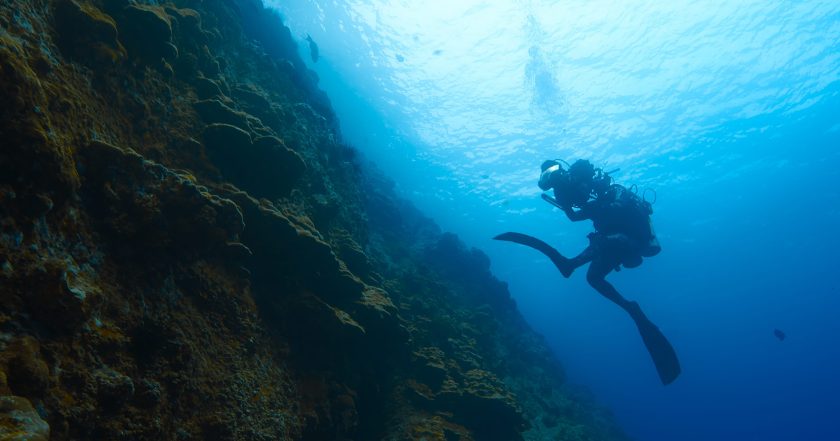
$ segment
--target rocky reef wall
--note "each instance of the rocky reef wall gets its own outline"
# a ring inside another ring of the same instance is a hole
[[[5,0],[0,7],[0,439],[55,440],[520,440],[624,440],[609,416],[563,384],[563,373],[539,336],[524,323],[504,284],[490,274],[487,256],[462,244],[394,195],[391,184],[341,141],[329,102],[299,57],[289,30],[257,1]]]

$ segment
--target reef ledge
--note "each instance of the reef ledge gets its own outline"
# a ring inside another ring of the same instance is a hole
[[[626,440],[608,414],[565,383],[562,370],[542,339],[524,323],[505,285],[490,274],[488,257],[440,229],[393,191],[393,185],[343,142],[328,99],[300,58],[291,35],[278,16],[254,0],[129,1],[125,0],[9,0],[0,5],[0,440],[392,440],[397,441]]]

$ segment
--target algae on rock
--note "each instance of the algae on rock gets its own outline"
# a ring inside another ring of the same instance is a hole
[[[489,261],[480,251],[468,249],[394,194],[393,186],[341,140],[329,101],[297,54],[290,30],[257,0],[222,1],[11,0],[0,6],[0,177],[0,436],[16,431],[33,439],[394,440],[496,441],[579,438],[622,441],[621,432],[595,405],[576,399],[564,385],[562,372],[544,342],[523,322],[505,286],[489,273]]]

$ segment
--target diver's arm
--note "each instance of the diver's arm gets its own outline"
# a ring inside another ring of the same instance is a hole
[[[581,210],[576,211],[569,206],[562,207],[562,208],[562,209],[566,215],[571,221],[575,222],[589,219],[590,218],[587,211],[584,206]]]

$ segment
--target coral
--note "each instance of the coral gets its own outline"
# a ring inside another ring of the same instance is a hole
[[[203,120],[210,124],[218,123],[221,124],[233,125],[243,130],[249,130],[247,115],[241,112],[236,111],[227,106],[217,99],[206,99],[208,100],[199,101],[193,104],[194,107]]]
[[[24,192],[18,191],[19,195],[48,192],[53,195],[53,200],[63,200],[78,185],[76,176],[68,162],[68,152],[55,145],[46,111],[49,106],[45,92],[40,79],[27,62],[27,51],[8,34],[0,34],[0,101],[4,103],[0,108],[0,131],[3,135],[0,144],[0,184],[18,182],[26,178],[27,186]]]
[[[0,396],[0,439],[11,441],[46,441],[50,439],[50,427],[40,416],[34,409],[29,401],[22,397],[5,395],[7,396]]]
[[[165,9],[166,13],[171,17],[177,20],[178,24],[183,30],[188,32],[193,31],[197,31],[201,29],[201,15],[196,10],[188,8],[178,8],[170,6],[166,6]]]
[[[131,398],[135,392],[135,388],[133,380],[129,377],[109,368],[102,368],[97,370],[92,374],[95,384],[97,398],[100,404],[105,408],[112,409],[122,405]]]
[[[135,395],[135,401],[137,405],[143,408],[152,408],[160,404],[163,398],[162,389],[161,385],[156,381],[148,379],[144,379],[137,384]]]
[[[370,260],[361,247],[346,230],[340,230],[332,236],[332,242],[336,244],[336,249],[338,254],[347,265],[350,270],[355,274],[362,276],[368,275],[373,270]]]
[[[122,45],[118,40],[118,32],[114,19],[91,4],[74,0],[66,0],[57,2],[55,14],[55,24],[59,37],[59,44],[69,55],[88,61],[94,66],[101,64],[113,64],[125,57],[126,53]]]
[[[194,86],[195,86],[198,97],[202,100],[209,100],[212,98],[221,98],[225,96],[217,83],[211,79],[203,77],[199,77],[192,81]],[[199,106],[197,102],[194,106],[198,106],[196,109],[200,114]],[[223,121],[215,121],[218,122],[225,122]]]
[[[119,240],[113,244],[120,253],[136,257],[164,250],[172,255],[179,255],[225,249],[229,241],[244,229],[241,212],[234,203],[214,195],[193,183],[189,176],[182,175],[141,157],[138,153],[95,141],[78,151],[78,165],[83,181],[82,191],[89,208]]]
[[[435,389],[439,389],[448,375],[445,363],[444,353],[441,349],[434,347],[423,347],[412,353],[417,364],[416,375],[419,381],[426,384]]]
[[[393,441],[475,441],[467,428],[447,421],[444,417],[437,415],[431,415],[424,413],[419,413],[411,417],[404,425],[396,436],[387,437],[386,440]]]
[[[32,397],[42,396],[49,386],[50,380],[49,368],[40,355],[40,347],[38,341],[28,335],[12,341],[0,357],[6,367],[8,386],[11,392],[17,395]]]
[[[561,439],[623,440],[608,415],[563,385],[563,373],[544,343],[522,320],[504,284],[490,274],[488,257],[441,230],[409,203],[398,198],[392,184],[343,143],[328,99],[298,54],[290,31],[258,1],[9,0],[0,4],[0,256],[0,439],[290,440],[357,439],[469,441]]]
[[[255,114],[261,118],[270,115],[272,111],[272,104],[263,94],[256,90],[253,85],[242,85],[232,89],[232,95],[251,113]]]
[[[12,392],[8,389],[7,378],[5,372],[2,370],[0,370],[0,395],[7,395],[11,393]]]
[[[203,137],[209,158],[217,165],[223,174],[234,183],[257,196],[274,198],[286,195],[297,180],[306,171],[306,166],[298,154],[287,147],[278,137],[259,137],[252,141],[248,132],[228,124],[211,124],[205,128]]]
[[[527,423],[513,396],[502,382],[492,373],[478,369],[473,369],[465,373],[463,393],[456,397],[451,397],[458,403],[454,406],[459,411],[455,414],[464,419],[464,424],[477,428],[476,432],[483,438],[495,437],[497,439],[514,439],[519,437],[519,432],[527,427]]]
[[[250,134],[245,129],[228,124],[219,124],[211,124],[204,129],[203,135],[204,143],[213,161],[222,164],[225,154],[230,155],[250,149],[252,142]],[[212,155],[218,155],[216,160]]]
[[[130,55],[151,62],[157,62],[162,59],[173,60],[178,57],[178,49],[171,43],[172,29],[169,15],[160,7],[149,5],[136,5],[130,4],[122,9],[118,16],[120,38],[127,48]]]
[[[23,274],[20,283],[12,284],[13,290],[19,293],[19,297],[25,302],[32,317],[50,329],[64,331],[71,331],[77,329],[88,319],[90,312],[96,303],[99,290],[92,281],[96,276],[90,268],[81,268],[71,260],[44,259]]]

